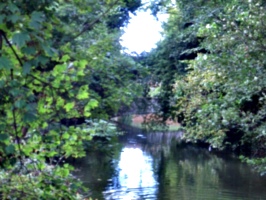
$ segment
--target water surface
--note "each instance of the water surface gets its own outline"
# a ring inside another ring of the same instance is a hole
[[[258,174],[252,171],[250,167],[240,162],[235,155],[224,153],[220,153],[206,149],[200,148],[190,145],[183,145],[177,141],[181,133],[144,133],[140,130],[134,130],[132,129],[119,139],[119,143],[110,148],[112,152],[108,155],[100,151],[89,153],[87,157],[76,162],[75,165],[79,170],[76,175],[81,178],[85,185],[91,189],[91,195],[93,199],[120,200],[136,200],[147,199],[170,200],[266,200],[266,177],[262,177]]]

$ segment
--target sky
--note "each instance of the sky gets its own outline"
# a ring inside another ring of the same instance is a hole
[[[127,27],[123,28],[124,32],[125,32],[120,39],[121,39],[120,44],[124,47],[128,49],[124,51],[127,53],[135,52],[139,54],[144,51],[149,52],[152,48],[156,48],[156,43],[162,39],[162,34],[161,36],[162,29],[161,24],[162,26],[162,22],[167,20],[167,15],[160,14],[158,17],[159,21],[156,20],[154,16],[151,15],[150,11],[138,11],[136,15],[130,14],[131,18]]]

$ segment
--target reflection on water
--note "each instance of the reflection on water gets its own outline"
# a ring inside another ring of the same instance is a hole
[[[118,169],[120,170],[118,179],[120,184],[119,187],[137,188],[146,187],[153,187],[157,184],[154,178],[154,173],[152,169],[152,160],[151,156],[145,154],[141,149],[137,148],[123,148],[123,149],[120,156],[120,160],[118,165]]]
[[[85,158],[74,163],[80,170],[77,174],[91,190],[91,195],[93,199],[101,199],[114,200],[118,199],[125,200],[151,199],[166,200],[257,200],[266,199],[266,177],[261,177],[250,169],[248,166],[240,162],[230,154],[210,152],[207,150],[188,145],[184,146],[180,144],[176,141],[180,134],[151,133],[145,134],[138,131],[130,130],[127,135],[121,136],[120,141],[121,145],[117,145],[113,150],[113,156],[109,157],[96,151]]]
[[[153,161],[151,156],[145,153],[142,149],[138,148],[130,147],[124,147],[120,155],[120,159],[117,168],[119,172],[118,175],[113,177],[113,181],[104,193],[106,199],[137,199],[141,196],[147,199],[154,198],[157,190],[157,182],[155,179],[155,174],[152,168]]]

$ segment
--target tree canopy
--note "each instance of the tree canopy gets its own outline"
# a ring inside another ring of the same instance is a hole
[[[192,1],[180,0],[170,6],[167,11],[171,14],[169,20],[165,25],[165,38],[150,55],[147,62],[152,70],[156,72],[155,78],[161,83],[161,91],[157,98],[161,104],[161,114],[166,118],[170,117],[179,121],[185,129],[184,140],[195,142],[206,142],[215,148],[222,149],[226,148],[237,151],[242,154],[251,156],[252,159],[244,159],[254,165],[262,174],[266,171],[265,160],[265,137],[266,117],[265,108],[266,104],[265,93],[265,49],[264,45],[266,37],[264,33],[265,25],[265,2],[260,0],[244,1],[240,0],[230,1]]]
[[[92,139],[94,135],[104,134],[109,135],[116,134],[115,127],[104,121],[115,115],[121,105],[130,103],[142,91],[138,82],[140,74],[132,73],[141,67],[130,57],[121,53],[122,48],[119,43],[121,32],[119,28],[127,23],[129,19],[129,12],[134,12],[142,3],[138,0],[105,0],[101,1],[89,0],[84,1],[74,0],[68,1],[58,0],[54,1],[46,0],[37,2],[25,0],[21,1],[9,0],[0,3],[0,86],[1,90],[0,99],[0,162],[2,169],[0,173],[1,181],[0,194],[2,199],[74,199],[83,198],[80,194],[82,188],[71,174],[72,167],[60,161],[70,157],[80,157],[85,155],[84,142]]]
[[[0,3],[0,140],[0,195],[2,199],[84,199],[81,185],[70,172],[74,169],[62,161],[68,158],[85,156],[85,143],[91,141],[94,136],[108,137],[117,134],[115,126],[107,121],[116,115],[123,105],[130,105],[134,99],[144,94],[145,83],[156,82],[160,84],[160,91],[156,97],[161,106],[158,114],[165,120],[171,118],[180,122],[185,130],[184,139],[190,142],[205,142],[217,149],[228,149],[238,151],[244,160],[255,166],[263,175],[266,171],[265,159],[266,127],[266,115],[265,42],[265,13],[266,3],[261,0],[245,1],[241,0],[225,1],[179,0],[175,2],[168,0],[152,1],[150,8],[154,15],[160,11],[169,13],[169,20],[164,25],[164,38],[152,52],[135,57],[123,54],[119,40],[122,33],[120,28],[129,22],[129,12],[133,13],[142,5],[140,0],[67,0],[44,0],[36,2],[27,0],[9,0]]]

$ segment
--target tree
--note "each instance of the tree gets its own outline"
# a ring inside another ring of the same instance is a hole
[[[169,116],[176,116],[185,127],[186,131],[184,137],[187,141],[202,142],[207,142],[215,148],[223,149],[227,148],[235,150],[243,154],[247,154],[260,159],[247,159],[249,163],[254,164],[261,172],[265,172],[265,83],[263,75],[265,70],[265,55],[264,48],[265,38],[264,29],[265,13],[265,3],[259,0],[255,1],[245,1],[237,0],[229,2],[225,1],[183,1],[176,1],[175,13],[171,15],[166,32],[166,38],[160,45],[161,49],[156,51],[159,61],[154,65],[159,69],[158,77],[161,82],[169,87],[162,87],[162,94],[170,93],[166,100],[171,107]],[[185,73],[180,75],[177,68],[169,69],[171,65],[178,66],[174,63],[185,66]],[[183,44],[194,40],[198,40],[197,45],[183,47]],[[170,81],[163,82],[170,73]],[[158,54],[162,51],[168,52],[164,54]],[[176,52],[173,46],[180,49]],[[170,59],[172,54],[175,61]],[[185,54],[186,58],[182,59]]]
[[[119,37],[119,30],[109,26],[110,17],[117,16],[120,12],[120,8],[127,8],[129,2],[136,2],[119,0],[105,1],[64,1],[60,0],[54,1],[46,0],[38,3],[31,1],[16,1],[10,0],[0,4],[0,86],[1,90],[0,99],[0,139],[1,181],[0,194],[2,199],[18,198],[35,199],[75,199],[80,198],[81,186],[70,173],[73,168],[67,164],[61,164],[63,160],[69,157],[80,157],[85,155],[84,141],[90,141],[94,134],[105,131],[106,123],[102,128],[100,123],[95,123],[94,119],[103,118],[108,119],[108,114],[114,114],[122,102],[129,102],[137,92],[133,82],[130,67],[136,67],[132,59],[120,54]],[[111,111],[106,111],[99,115],[99,110],[109,107]],[[111,126],[107,134],[113,134],[117,131]],[[77,126],[77,122],[82,118],[85,124]],[[105,94],[101,96],[97,87],[101,88]],[[129,67],[121,71],[124,66]],[[121,26],[120,21],[116,27]],[[97,105],[100,109],[96,110]],[[128,83],[132,83],[129,87]]]

